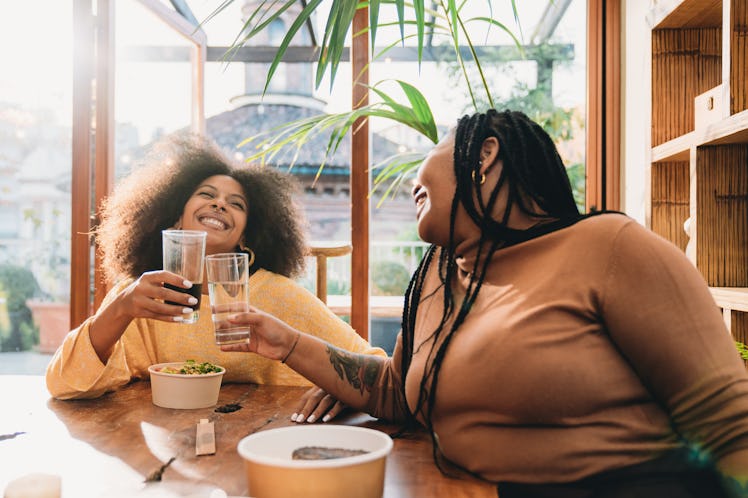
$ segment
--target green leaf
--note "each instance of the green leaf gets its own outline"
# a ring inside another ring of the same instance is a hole
[[[525,48],[521,42],[512,31],[505,24],[500,22],[493,18],[481,17],[480,16],[469,19],[465,21],[465,25],[475,21],[479,21],[493,25],[499,27],[503,31],[507,33],[512,39],[520,52],[524,57],[526,54]]]
[[[333,1],[330,12],[321,47],[322,51],[320,57],[315,80],[318,88],[329,66],[331,79],[330,81],[331,89],[333,84],[342,53],[345,47],[345,40],[354,18],[357,7],[357,2],[348,0],[350,1]]]
[[[404,92],[410,103],[416,116],[417,120],[425,125],[426,131],[425,135],[435,143],[438,142],[438,134],[435,121],[429,105],[426,99],[417,88],[405,82],[397,80],[400,86]]]
[[[400,39],[404,42],[405,35],[404,32],[405,17],[404,12],[404,8],[405,4],[404,0],[395,0],[399,25],[400,27]]]
[[[740,357],[744,360],[748,361],[748,346],[745,344],[739,341],[735,341],[736,347],[739,353]]]
[[[413,7],[415,12],[416,20],[417,32],[418,50],[418,54],[419,70],[421,64],[423,52],[424,30],[425,13],[424,2],[423,0],[413,0]],[[402,38],[402,31],[401,36]]]
[[[387,198],[395,196],[405,181],[412,177],[415,169],[420,165],[423,160],[423,154],[408,152],[391,156],[372,166],[372,171],[375,173],[371,195],[384,188],[384,190],[376,206],[380,208]]]
[[[370,0],[369,5],[369,23],[371,46],[372,48],[375,47],[375,43],[376,33],[378,25],[378,21],[380,6],[380,0]]]
[[[312,0],[302,12],[297,17],[289,28],[287,33],[281,43],[268,71],[267,77],[263,91],[263,96],[267,91],[267,90],[270,85],[272,78],[286,51],[292,40],[301,27],[305,24],[313,12],[315,7],[320,4],[322,0]]]
[[[228,61],[238,49],[245,45],[250,39],[259,33],[275,20],[279,18],[283,13],[295,3],[294,0],[286,0],[285,4],[275,11],[270,10],[281,0],[274,0],[269,7],[265,8],[266,1],[262,1],[249,16],[242,29],[237,35],[229,48],[223,57],[225,61]],[[285,49],[275,55],[278,60],[284,55]],[[267,18],[263,19],[268,12],[272,12]]]
[[[299,120],[279,126],[243,140],[238,147],[254,145],[259,151],[247,157],[247,161],[261,160],[263,164],[270,162],[282,153],[287,153],[289,149],[295,152],[290,164],[292,167],[302,146],[317,135],[330,132],[327,142],[325,159],[320,167],[320,172],[327,159],[337,151],[341,142],[358,120],[374,117],[398,122],[428,137],[434,142],[438,141],[433,115],[423,95],[411,85],[397,81],[406,95],[411,106],[399,103],[381,89],[373,87],[369,89],[381,97],[382,101],[347,112],[332,114],[324,114]]]

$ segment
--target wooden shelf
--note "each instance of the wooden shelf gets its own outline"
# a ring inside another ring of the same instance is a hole
[[[748,167],[748,81],[745,77],[748,43],[744,36],[744,27],[748,21],[748,0],[657,0],[647,17],[651,27],[652,45],[651,129],[653,146],[650,150],[648,222],[650,228],[693,256],[692,260],[704,278],[734,337],[744,341],[748,339]],[[692,222],[689,235],[684,232],[683,224],[690,217]]]
[[[690,161],[690,149],[694,142],[694,131],[676,138],[657,146],[652,149],[652,162]]]
[[[732,144],[748,144],[748,109],[706,127],[702,130],[693,131],[652,148],[651,159],[653,163],[661,162],[690,161],[690,147],[696,146]]]
[[[711,287],[710,290],[718,306],[725,309],[748,312],[748,287],[739,288],[721,287]]]
[[[708,126],[702,131],[697,133],[689,134],[694,141],[696,146],[709,145],[734,144],[739,143],[748,144],[748,110],[733,115],[718,122]]]
[[[650,16],[650,24],[658,29],[681,28],[716,27],[721,25],[722,19],[722,0],[671,0],[662,2]]]

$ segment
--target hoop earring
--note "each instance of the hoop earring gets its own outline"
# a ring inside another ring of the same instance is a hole
[[[483,185],[485,182],[486,178],[484,173],[480,173],[480,177],[476,179],[476,172],[474,169],[471,173],[471,175],[473,182],[477,185]]]
[[[252,266],[255,260],[255,254],[251,249],[246,246],[240,243],[240,247],[241,251],[246,253],[249,255],[249,259],[248,266]]]

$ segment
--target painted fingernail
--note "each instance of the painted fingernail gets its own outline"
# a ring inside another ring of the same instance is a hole
[[[188,304],[193,305],[197,304],[198,300],[194,297],[191,296],[188,301]]]
[[[176,322],[180,322],[184,321],[184,317],[180,316],[176,316],[172,317],[172,320]]]
[[[313,423],[316,420],[316,416],[313,414],[312,414],[307,418],[307,422],[309,423]]]
[[[184,287],[189,288],[191,288],[193,284],[188,280],[185,279],[183,282]]]
[[[182,309],[182,313],[187,314],[193,313],[193,309],[185,307],[185,308]]]
[[[297,417],[297,413],[293,413],[290,418],[291,418],[291,420],[295,422]]]
[[[323,422],[328,422],[330,419],[331,418],[329,414],[327,414],[323,416],[322,421]]]

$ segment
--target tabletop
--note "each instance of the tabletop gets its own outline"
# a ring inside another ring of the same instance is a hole
[[[151,404],[150,382],[136,382],[118,391],[93,400],[61,401],[50,398],[42,376],[4,376],[0,377],[0,390],[10,402],[3,403],[0,413],[0,490],[4,489],[9,481],[26,474],[39,472],[59,475],[62,479],[62,498],[158,496],[150,493],[158,487],[166,488],[174,496],[186,496],[182,489],[221,489],[231,496],[247,496],[247,487],[243,461],[236,451],[237,443],[248,434],[272,428],[293,425],[289,418],[306,388],[231,384],[223,384],[217,406],[237,405],[241,408],[232,412],[215,411],[215,407],[191,410],[166,409]],[[430,440],[425,432],[412,432],[394,439],[394,446],[386,464],[384,498],[434,497],[471,498],[496,497],[495,488],[488,484],[467,478],[453,478],[442,475],[433,462]],[[209,419],[215,426],[216,451],[214,455],[195,456],[196,425],[202,419]],[[331,422],[373,428],[393,435],[398,428],[359,413],[350,413]],[[145,484],[145,480],[160,473],[162,481]]]

